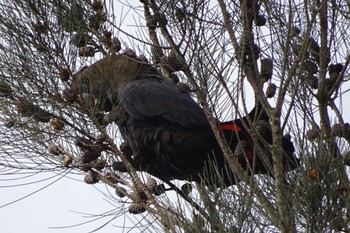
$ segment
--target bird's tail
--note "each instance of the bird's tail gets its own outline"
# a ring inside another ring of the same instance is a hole
[[[269,122],[269,118],[266,112],[260,102],[256,99],[256,103],[253,109],[245,116],[238,119],[233,120],[220,123],[220,128],[225,131],[230,131],[238,133],[240,132],[247,131],[243,129],[245,128],[250,128],[251,123],[259,121],[259,120]]]
[[[271,125],[267,114],[260,102],[256,99],[256,105],[247,115],[238,119],[221,123],[220,126],[231,148],[234,153],[239,153],[239,157],[242,167],[247,167],[248,163],[251,167],[255,163],[255,168],[252,174],[261,173],[268,173],[268,170],[265,166],[266,158],[272,165],[272,155],[267,146],[263,143],[259,143],[262,153],[257,153],[257,157],[254,156],[255,152],[254,140],[250,134],[250,129],[254,128],[255,132],[259,133],[260,135],[267,143],[272,144],[272,136]],[[298,160],[294,154],[294,145],[290,138],[286,137],[282,137],[283,161],[286,171],[294,170],[298,165]],[[245,144],[243,151],[240,148],[241,144]]]

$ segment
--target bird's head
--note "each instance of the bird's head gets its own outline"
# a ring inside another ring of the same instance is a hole
[[[159,74],[157,70],[149,64],[147,64],[135,58],[124,55],[109,55],[105,57],[88,67],[83,69],[75,75],[75,77],[72,82],[72,87],[84,100],[84,102],[89,102],[88,105],[92,104],[101,108],[106,105],[110,104],[115,105],[117,101],[117,94],[127,83],[135,79],[152,74]]]

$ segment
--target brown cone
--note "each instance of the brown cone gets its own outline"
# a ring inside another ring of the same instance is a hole
[[[275,95],[277,87],[275,84],[271,83],[270,83],[266,91],[266,93],[265,93],[267,98],[271,98]]]
[[[263,81],[264,82],[265,82],[271,79],[273,71],[273,63],[272,59],[268,58],[265,58],[261,60],[261,69],[260,76]]]
[[[99,181],[96,175],[90,173],[88,174],[84,177],[84,182],[88,184],[94,184],[99,182]]]
[[[132,203],[129,207],[129,213],[134,214],[140,214],[146,211],[146,210],[142,204],[138,203]]]

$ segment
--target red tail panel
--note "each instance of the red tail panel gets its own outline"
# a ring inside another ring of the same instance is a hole
[[[240,132],[241,130],[241,129],[237,124],[231,123],[229,124],[221,124],[220,127],[222,130],[227,130],[231,131]]]

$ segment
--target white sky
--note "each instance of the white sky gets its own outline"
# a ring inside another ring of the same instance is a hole
[[[38,233],[53,232],[65,233],[72,232],[90,232],[107,221],[112,218],[110,216],[98,221],[72,228],[64,228],[52,229],[52,227],[62,227],[79,224],[95,218],[88,218],[86,214],[98,215],[107,212],[116,208],[107,201],[99,190],[106,192],[106,188],[104,184],[100,183],[93,187],[82,182],[66,178],[63,178],[51,186],[46,188],[35,194],[18,202],[2,208],[0,208],[1,232],[11,233],[28,232],[34,232]],[[1,195],[0,204],[1,206],[24,196],[32,192],[37,190],[45,184],[3,188],[3,183],[0,184]],[[114,221],[98,232],[104,233],[109,232],[124,232],[115,226],[123,226],[123,218]],[[32,178],[32,180],[37,180],[41,177],[46,177],[50,174],[44,173],[47,175],[38,175]],[[136,228],[134,232],[140,232]],[[80,176],[81,181],[84,176]]]

